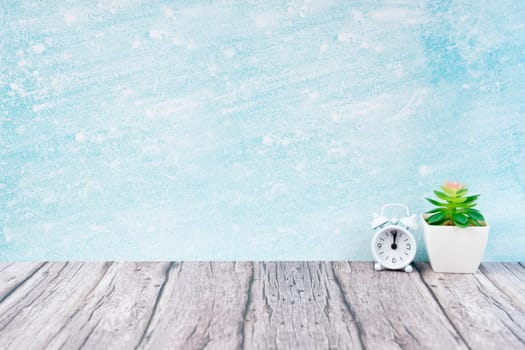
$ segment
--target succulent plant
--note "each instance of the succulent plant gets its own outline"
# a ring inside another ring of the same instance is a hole
[[[437,207],[425,213],[430,215],[425,218],[429,225],[451,225],[460,227],[477,226],[485,226],[485,217],[475,208],[477,200],[480,194],[467,196],[468,191],[467,187],[456,182],[447,182],[441,186],[442,191],[434,191],[435,194],[441,201],[429,198],[425,198],[431,203]]]

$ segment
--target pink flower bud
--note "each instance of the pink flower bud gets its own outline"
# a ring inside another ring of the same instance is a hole
[[[454,182],[448,181],[444,183],[443,187],[452,191],[456,192],[466,187],[458,182]]]

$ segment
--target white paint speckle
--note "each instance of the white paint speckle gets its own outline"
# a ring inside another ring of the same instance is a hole
[[[70,25],[75,23],[76,21],[77,23],[77,16],[75,13],[71,12],[67,12],[63,14],[64,21],[68,24]]]
[[[410,10],[411,9],[389,7],[375,10],[370,13],[370,17],[375,21],[382,22],[392,22],[405,24],[412,25],[422,24],[427,22],[427,19],[424,15],[423,11],[418,9]]]
[[[45,45],[41,44],[36,44],[32,46],[31,47],[32,51],[39,54],[45,51],[46,48]]]
[[[258,29],[262,29],[270,27],[277,25],[278,21],[278,14],[274,13],[265,13],[263,14],[257,15],[255,18],[255,24]]]
[[[419,168],[419,174],[422,176],[427,176],[431,174],[432,173],[432,169],[428,166],[424,165],[421,165]]]
[[[229,49],[224,50],[224,56],[227,58],[232,58],[235,54],[236,53],[235,49],[231,48],[227,48]]]
[[[75,136],[75,140],[80,143],[81,143],[85,142],[87,138],[85,134],[82,132],[78,132]]]
[[[355,36],[353,33],[349,32],[339,32],[337,36],[337,40],[341,42],[348,42],[352,40]]]
[[[269,193],[266,194],[266,198],[269,199],[273,199],[287,192],[287,188],[286,184],[282,183],[277,183],[272,185],[270,190]]]
[[[168,7],[164,7],[162,10],[163,14],[166,18],[172,19],[176,19],[176,17],[172,9]]]
[[[149,30],[148,34],[151,39],[156,39],[158,40],[163,38],[165,34],[165,32],[160,30]]]
[[[3,235],[4,239],[7,243],[11,242],[12,238],[11,232],[12,233],[11,229],[7,227],[3,227]]]
[[[17,93],[22,97],[28,96],[24,89],[19,86],[19,85],[15,83],[8,84],[12,90]]]
[[[327,45],[329,44],[324,43],[322,44],[321,44],[320,48],[320,52],[324,52],[328,51],[329,46]]]
[[[292,141],[288,138],[283,138],[279,140],[279,144],[285,146],[289,145],[291,142]]]
[[[308,96],[310,100],[316,100],[320,97],[320,93],[317,91],[312,91],[308,93]]]
[[[299,172],[301,172],[305,169],[306,165],[306,163],[305,162],[301,162],[297,164],[294,167],[295,170]]]
[[[367,49],[371,47],[372,46],[371,43],[366,40],[363,40],[360,45],[361,48]]]
[[[265,145],[269,146],[273,144],[274,140],[272,136],[268,135],[267,135],[263,137],[262,143]]]
[[[343,119],[341,114],[337,112],[332,112],[331,114],[331,118],[332,122],[336,123],[341,121]]]
[[[217,74],[217,65],[215,63],[211,63],[213,64],[208,65],[208,73],[212,76],[216,76]]]
[[[352,13],[352,18],[356,21],[363,21],[364,19],[364,15],[361,11],[357,10],[353,10]]]
[[[114,160],[110,162],[109,167],[114,170],[116,170],[120,167],[120,163],[121,164],[119,160]]]
[[[135,49],[136,49],[140,48],[141,44],[142,43],[138,40],[134,40],[131,45],[132,48]]]
[[[48,108],[51,107],[51,103],[45,102],[47,103],[37,104],[32,106],[32,111],[34,112],[38,112],[40,111]]]

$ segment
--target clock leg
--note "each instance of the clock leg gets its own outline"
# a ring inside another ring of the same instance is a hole
[[[404,269],[404,271],[409,273],[413,271],[413,267],[411,265],[407,265]]]
[[[376,271],[380,271],[383,270],[383,266],[381,264],[377,263],[374,264],[374,268]]]

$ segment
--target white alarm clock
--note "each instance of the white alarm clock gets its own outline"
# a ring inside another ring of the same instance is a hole
[[[411,265],[416,253],[416,241],[411,231],[417,230],[417,220],[415,214],[411,215],[407,206],[397,203],[390,203],[384,205],[381,209],[381,215],[374,214],[374,219],[371,224],[372,228],[375,232],[371,244],[371,248],[373,256],[376,262],[374,267],[377,271],[385,269],[398,270],[403,270],[411,273],[413,269]],[[399,219],[395,217],[389,218],[384,215],[384,210],[388,207],[395,206],[405,208],[406,216]]]

